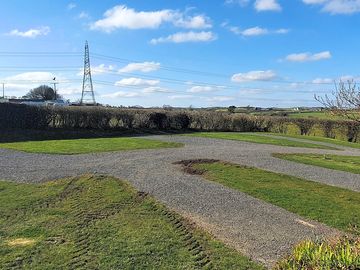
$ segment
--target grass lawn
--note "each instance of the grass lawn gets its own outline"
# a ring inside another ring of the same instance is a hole
[[[179,143],[172,143],[138,138],[119,137],[115,138],[107,138],[85,139],[63,140],[33,141],[6,143],[0,143],[0,148],[4,148],[28,152],[37,153],[62,154],[81,154],[97,152],[122,151],[126,150],[147,149],[152,149],[172,147],[180,147],[183,145]]]
[[[210,164],[194,164],[195,168],[205,171],[204,176],[207,179],[224,185],[283,208],[289,211],[310,219],[319,221],[328,225],[345,231],[348,230],[350,225],[360,226],[360,193],[336,187],[326,185],[294,177],[267,171],[255,168],[246,167],[233,164],[214,163]]]
[[[344,171],[356,174],[360,174],[360,156],[346,156],[330,155],[308,154],[279,154],[277,153],[272,155],[275,157],[296,162],[317,166],[331,169]]]
[[[87,175],[79,177],[64,179],[43,184],[18,184],[0,181],[0,269],[138,269],[216,269],[264,269],[237,252],[212,239],[208,234],[196,228],[152,198],[136,191],[128,184],[112,177]]]
[[[271,135],[280,136],[286,138],[294,138],[303,139],[315,142],[323,142],[346,147],[355,148],[359,148],[360,150],[360,143],[354,143],[336,139],[321,137],[316,136],[296,135],[292,135],[276,133],[263,133],[264,135],[268,134]]]
[[[313,143],[306,143],[289,140],[285,139],[273,138],[259,134],[253,133],[249,133],[227,132],[199,132],[195,133],[188,134],[185,136],[192,136],[219,139],[235,140],[255,143],[264,144],[269,144],[282,146],[295,147],[315,148],[322,149],[335,149],[337,148],[320,145]]]

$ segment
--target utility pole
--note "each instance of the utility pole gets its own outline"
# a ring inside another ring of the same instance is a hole
[[[2,83],[2,90],[3,96],[2,94],[4,100],[5,98],[5,83]]]
[[[53,87],[54,93],[54,100],[57,100],[57,91],[56,86],[58,83],[56,81],[56,77],[53,78],[53,83],[54,89]]]
[[[86,41],[85,45],[84,64],[84,72],[83,79],[82,94],[81,98],[80,105],[96,105],[95,97],[94,93],[92,80],[91,73],[89,50],[88,42]]]

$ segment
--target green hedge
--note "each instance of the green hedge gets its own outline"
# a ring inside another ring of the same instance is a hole
[[[38,107],[32,106],[0,103],[0,128],[37,129],[41,130],[50,128],[54,129],[117,130],[133,130],[138,129],[161,130],[190,130],[213,131],[258,132],[272,132],[288,134],[305,135],[313,135],[339,139],[354,142],[360,142],[360,124],[355,122],[347,121],[324,120],[312,119],[296,119],[284,117],[258,116],[252,116],[244,114],[232,114],[225,112],[217,112],[201,110],[174,110],[152,109],[128,109],[97,107]]]

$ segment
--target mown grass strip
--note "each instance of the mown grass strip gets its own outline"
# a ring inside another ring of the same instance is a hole
[[[117,138],[107,138],[85,139],[63,140],[35,141],[8,143],[1,143],[0,148],[12,149],[26,152],[37,153],[60,154],[82,154],[100,152],[121,151],[143,149],[153,149],[164,148],[179,147],[184,146],[180,143],[166,142],[137,138],[119,137]]]
[[[259,169],[232,164],[222,163],[214,163],[212,164],[195,164],[194,167],[205,172],[204,177],[209,180],[222,184],[229,187],[283,208],[289,211],[310,219],[315,220],[345,231],[354,226],[360,226],[360,193],[344,189],[302,179],[282,174],[267,171]]]
[[[287,160],[301,163],[316,166],[322,167],[330,169],[343,171],[352,173],[356,174],[360,174],[360,156],[347,156],[331,155],[309,154],[284,154],[276,153],[272,156],[279,158]]]
[[[0,181],[0,269],[252,269],[259,270],[264,268],[212,238],[206,233],[190,224],[175,213],[144,193],[140,193],[124,182],[111,177],[90,175],[36,185],[18,184]]]
[[[226,132],[197,132],[195,133],[187,134],[187,136],[192,136],[209,138],[220,139],[233,140],[249,142],[254,143],[275,145],[291,147],[316,148],[321,149],[329,149],[338,150],[334,147],[326,146],[325,145],[321,145],[314,143],[310,143],[294,141],[280,138],[273,138],[269,136],[263,136],[262,134],[250,133]]]
[[[353,148],[357,148],[360,149],[360,143],[357,143],[349,142],[341,140],[329,138],[315,136],[301,135],[292,135],[277,133],[264,133],[265,136],[266,134],[278,136],[286,138],[291,138],[302,139],[315,142],[320,142],[329,143],[335,145]]]

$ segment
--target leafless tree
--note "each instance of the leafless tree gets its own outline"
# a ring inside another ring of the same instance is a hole
[[[354,80],[350,80],[346,82],[340,81],[339,84],[335,83],[335,89],[331,95],[319,96],[315,94],[315,99],[319,102],[326,108],[330,110],[332,114],[337,115],[343,116],[349,119],[360,123],[360,89]]]

